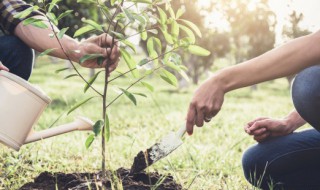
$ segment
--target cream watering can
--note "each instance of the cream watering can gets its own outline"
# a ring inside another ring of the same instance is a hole
[[[43,111],[51,101],[51,100],[46,94],[23,79],[11,73],[1,70],[0,73],[0,142],[18,151],[22,145],[50,137],[76,130],[92,130],[93,122],[86,118],[80,117],[76,118],[73,122],[38,132],[33,131],[32,127],[37,121]]]

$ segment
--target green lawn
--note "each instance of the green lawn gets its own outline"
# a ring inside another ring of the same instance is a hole
[[[247,88],[227,94],[222,111],[208,124],[201,129],[196,129],[193,136],[185,136],[183,145],[169,156],[150,167],[150,171],[156,170],[164,174],[170,172],[183,187],[196,190],[203,189],[253,189],[244,179],[241,167],[241,155],[246,148],[255,142],[242,131],[245,123],[259,116],[281,117],[291,111],[292,107],[288,85],[285,79],[280,79],[275,81],[259,85],[259,90],[254,92]],[[108,168],[115,169],[122,167],[130,167],[134,157],[139,151],[147,148],[171,130],[176,130],[183,124],[188,106],[195,86],[178,92],[175,88],[153,78],[149,78],[151,84],[155,86],[155,92],[150,93],[141,86],[134,87],[132,92],[138,92],[142,91],[147,94],[149,98],[137,97],[139,106],[135,107],[126,97],[120,98],[108,111],[111,122],[111,139],[107,146],[108,152]],[[29,182],[43,171],[60,172],[71,172],[98,171],[101,165],[100,138],[87,150],[84,145],[88,132],[74,132],[23,146],[18,153],[0,144],[0,189],[16,189],[25,183]],[[69,71],[57,74],[53,72],[65,65],[49,64],[47,60],[42,58],[34,71],[30,81],[39,86],[52,98],[53,102],[45,111],[35,128],[40,129],[48,128],[56,119],[78,101],[90,96],[91,92],[83,95],[83,84],[79,78],[74,78],[63,80],[64,76],[69,75]],[[71,121],[75,116],[80,115],[88,117],[94,120],[101,119],[101,105],[99,99],[95,99],[68,116],[62,117],[59,124]],[[129,83],[127,78],[121,78],[110,87],[110,96],[114,97],[117,86],[127,87]],[[98,89],[102,89],[102,81],[98,81]],[[87,70],[80,70],[87,76]]]

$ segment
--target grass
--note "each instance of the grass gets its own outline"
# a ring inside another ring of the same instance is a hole
[[[219,189],[254,189],[244,179],[241,166],[241,157],[246,148],[255,142],[243,132],[243,126],[249,121],[259,116],[280,117],[284,116],[293,109],[286,79],[279,79],[271,82],[261,84],[258,91],[252,92],[246,88],[227,94],[223,109],[212,121],[201,129],[196,129],[193,136],[185,136],[183,145],[169,156],[153,165],[149,170],[152,171],[156,170],[164,174],[171,173],[183,187],[196,190]],[[108,153],[107,164],[109,168],[114,169],[121,167],[130,168],[134,157],[139,151],[147,148],[171,130],[176,130],[183,124],[188,106],[195,86],[179,92],[163,82],[150,77],[149,79],[156,89],[155,93],[150,93],[141,86],[133,88],[132,92],[145,92],[149,98],[138,97],[138,106],[136,107],[125,97],[120,98],[108,111],[111,122],[111,139],[107,145]],[[101,169],[100,137],[87,151],[84,144],[89,132],[73,132],[23,146],[18,153],[0,144],[0,189],[17,189],[26,182],[29,182],[43,171],[60,172],[95,172]],[[44,112],[35,128],[38,130],[47,128],[62,114],[78,101],[90,96],[91,92],[83,93],[83,84],[79,78],[63,79],[69,72],[57,74],[53,72],[64,65],[51,64],[45,59],[41,59],[34,70],[32,77],[30,81],[39,86],[51,97],[53,101]],[[58,124],[69,122],[77,115],[87,116],[93,120],[101,119],[101,106],[97,98],[68,116],[63,116]],[[129,85],[127,78],[122,78],[113,84],[110,90],[110,97],[116,96],[114,89],[118,86],[124,87]],[[98,89],[102,89],[102,81],[98,81]],[[86,75],[87,70],[81,70]]]

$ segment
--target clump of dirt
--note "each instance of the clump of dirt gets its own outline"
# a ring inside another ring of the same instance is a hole
[[[130,171],[130,174],[138,173],[145,169],[149,166],[153,164],[154,161],[151,159],[151,155],[148,153],[150,152],[152,148],[150,148],[145,151],[146,152],[140,151],[134,159],[134,161]]]
[[[150,173],[142,172],[131,174],[129,169],[119,168],[113,175],[109,170],[107,175],[114,179],[101,179],[101,173],[70,173],[72,174],[57,173],[51,174],[53,173],[45,172],[41,173],[38,177],[34,179],[34,182],[28,183],[22,186],[19,190],[49,190],[53,189],[66,190],[90,190],[88,189],[97,190],[104,189],[111,190],[113,185],[114,187],[118,181],[119,182],[118,186],[122,186],[124,190],[148,190],[152,189],[163,190],[182,190],[182,186],[176,183],[171,175],[165,176],[155,172]],[[115,176],[117,176],[117,180]]]

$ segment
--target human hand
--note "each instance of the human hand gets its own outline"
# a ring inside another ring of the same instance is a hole
[[[9,72],[9,69],[5,66],[3,65],[1,61],[0,62],[0,70],[4,70]]]
[[[106,34],[102,34],[102,35],[92,37],[87,39],[79,44],[77,48],[75,49],[80,51],[79,52],[76,59],[79,63],[80,58],[88,54],[101,54],[105,58],[101,65],[98,64],[98,60],[94,59],[88,60],[80,64],[84,67],[93,68],[102,68],[106,66],[108,61],[109,61],[109,73],[113,71],[117,67],[119,60],[120,53],[119,52],[119,45],[120,44],[115,41],[113,43],[113,38],[110,36]]]
[[[271,137],[284,136],[289,134],[293,132],[294,128],[290,125],[287,119],[273,119],[265,117],[260,117],[248,123],[244,128],[245,132],[253,136],[254,140],[258,142],[262,142],[266,140]]]
[[[189,109],[187,115],[186,122],[186,126],[188,134],[192,136],[194,124],[201,128],[205,122],[209,122],[220,110],[223,103],[224,97],[225,92],[221,80],[217,76],[213,76],[204,82],[195,92],[192,100],[189,106]]]

